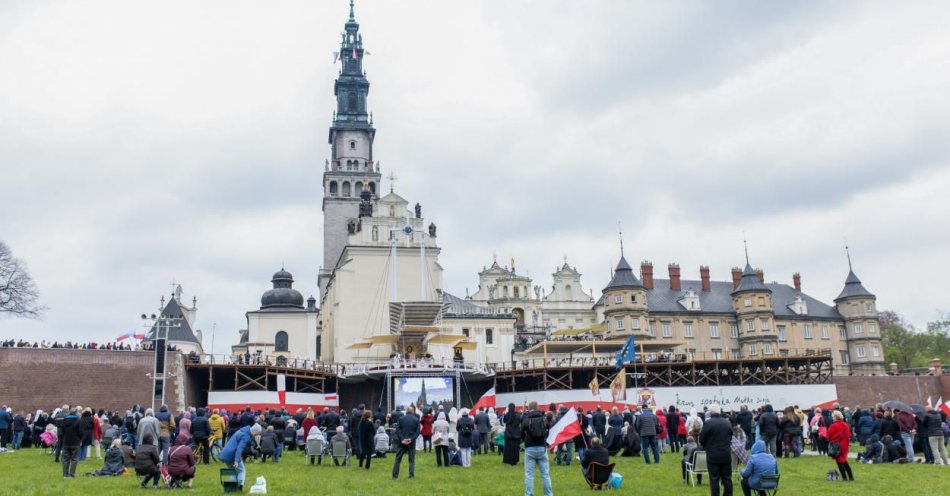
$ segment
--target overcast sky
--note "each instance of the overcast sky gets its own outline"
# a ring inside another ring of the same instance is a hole
[[[681,264],[684,278],[698,278],[698,266],[709,265],[714,279],[728,280],[730,267],[743,263],[742,236],[747,235],[752,263],[763,268],[767,279],[790,283],[792,272],[801,271],[805,292],[830,304],[846,278],[845,241],[851,246],[855,270],[883,308],[898,310],[920,327],[950,305],[948,297],[950,230],[950,2],[509,2],[360,0],[355,8],[369,55],[365,62],[377,132],[374,152],[384,171],[397,174],[396,190],[438,225],[446,290],[461,296],[477,287],[477,273],[496,254],[547,287],[563,255],[584,274],[584,288],[599,294],[619,256],[617,225],[622,222],[628,261],[653,260],[659,278],[671,261]],[[44,321],[1,320],[0,338],[108,340],[139,327],[141,313],[154,311],[173,280],[181,283],[187,300],[198,296],[198,323],[208,348],[216,326],[215,352],[227,351],[282,263],[295,275],[301,293],[315,295],[322,254],[321,182],[337,67],[332,61],[347,14],[347,2],[104,2],[16,2],[0,1],[0,236],[28,265],[49,309]]]

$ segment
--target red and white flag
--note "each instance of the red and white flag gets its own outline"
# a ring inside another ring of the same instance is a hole
[[[575,408],[569,408],[564,415],[550,430],[546,441],[549,446],[549,449],[553,451],[558,445],[571,440],[582,432]]]
[[[944,402],[942,396],[939,400],[938,406],[937,408],[941,411],[942,411],[949,416],[950,416],[950,401]]]
[[[479,400],[472,406],[471,411],[473,415],[478,409],[482,407],[487,408],[494,408],[496,405],[496,397],[495,388],[493,387],[483,394]]]
[[[279,402],[282,407],[287,406],[286,396],[287,392],[286,389],[286,376],[283,374],[277,374],[277,386]]]
[[[932,396],[928,396],[928,398],[925,404],[925,407],[928,408],[932,408],[933,406],[932,400]]]

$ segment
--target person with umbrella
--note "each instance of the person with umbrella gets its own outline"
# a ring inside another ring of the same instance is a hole
[[[894,417],[898,425],[902,442],[907,452],[907,458],[909,462],[914,462],[914,439],[917,427],[915,418],[911,408],[903,403],[894,401],[885,403],[883,406],[893,408],[894,412]]]

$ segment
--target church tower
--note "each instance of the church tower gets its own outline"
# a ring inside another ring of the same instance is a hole
[[[325,290],[330,277],[346,244],[349,230],[358,223],[360,199],[363,189],[369,191],[373,199],[378,198],[380,173],[373,156],[373,143],[375,132],[367,106],[369,84],[362,67],[364,52],[362,37],[355,19],[353,4],[351,0],[349,18],[345,25],[338,56],[342,64],[334,89],[337,105],[328,135],[328,141],[331,146],[331,158],[327,161],[323,175],[324,249],[323,263],[319,276],[319,285],[322,294]]]

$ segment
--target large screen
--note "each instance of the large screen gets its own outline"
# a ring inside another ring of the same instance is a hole
[[[405,408],[411,404],[419,408],[427,407],[436,412],[440,404],[448,411],[454,406],[454,377],[400,377],[394,379],[394,406]]]

